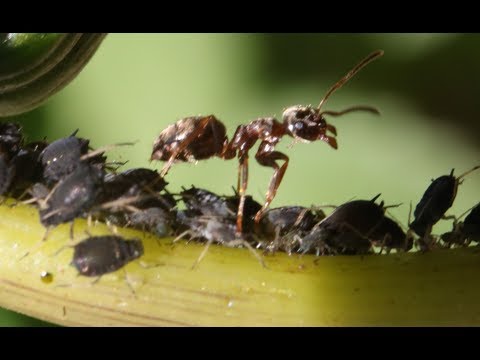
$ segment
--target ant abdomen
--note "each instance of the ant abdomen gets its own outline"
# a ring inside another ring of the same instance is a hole
[[[207,159],[213,156],[220,155],[225,143],[228,142],[226,135],[226,129],[224,124],[213,115],[201,116],[187,117],[180,120],[164,129],[154,141],[151,160],[169,161],[174,156],[174,160],[183,161],[200,160]]]

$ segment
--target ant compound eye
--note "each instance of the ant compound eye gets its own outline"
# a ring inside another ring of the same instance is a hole
[[[304,125],[303,122],[296,122],[294,126],[295,126],[295,129],[299,130],[303,129]]]

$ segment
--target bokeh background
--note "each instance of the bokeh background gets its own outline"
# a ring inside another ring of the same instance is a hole
[[[449,173],[452,168],[459,174],[480,163],[480,108],[477,103],[480,92],[480,35],[476,34],[110,34],[82,73],[66,88],[37,110],[12,119],[21,123],[31,140],[44,138],[53,139],[69,135],[79,127],[79,136],[89,138],[94,147],[122,141],[139,141],[134,147],[123,148],[110,152],[110,160],[128,161],[127,167],[161,167],[162,163],[149,163],[152,142],[162,129],[182,117],[213,113],[225,123],[231,137],[237,125],[261,116],[280,116],[285,107],[297,104],[317,104],[328,89],[359,61],[373,50],[384,49],[385,55],[369,65],[330,98],[325,108],[337,110],[356,104],[366,104],[378,107],[382,113],[379,117],[364,113],[354,113],[329,120],[337,127],[339,150],[333,150],[324,143],[297,144],[289,149],[291,139],[285,138],[277,148],[290,156],[290,165],[272,206],[340,204],[354,198],[371,198],[379,192],[387,204],[404,203],[391,211],[404,225],[408,223],[409,202],[417,204],[432,178]],[[195,164],[178,164],[168,173],[169,190],[174,192],[192,184],[223,194],[231,194],[236,183],[237,161],[212,159]],[[480,171],[466,178],[449,213],[458,215],[479,201]],[[256,164],[251,153],[249,193],[262,202],[272,171]],[[0,325],[45,325],[45,323],[0,309]],[[450,228],[450,222],[442,221],[433,229],[438,233]]]

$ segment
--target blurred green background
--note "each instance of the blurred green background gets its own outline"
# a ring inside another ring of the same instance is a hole
[[[152,141],[166,126],[185,116],[213,113],[225,123],[231,137],[237,125],[261,116],[280,116],[285,107],[297,104],[317,104],[328,89],[359,61],[373,50],[384,49],[386,55],[368,66],[330,98],[324,109],[339,110],[358,103],[377,106],[383,114],[379,117],[359,112],[328,120],[337,127],[339,148],[335,151],[322,142],[296,145],[288,149],[291,139],[285,138],[277,148],[290,156],[290,165],[272,206],[340,204],[352,198],[371,198],[379,192],[387,204],[404,203],[391,213],[407,225],[409,202],[417,204],[432,178],[449,173],[452,168],[459,174],[480,163],[479,149],[480,111],[477,100],[480,90],[480,35],[474,34],[109,34],[91,61],[72,83],[36,111],[13,118],[23,124],[30,139],[65,137],[79,127],[79,136],[89,138],[94,147],[117,142],[139,140],[135,147],[118,149],[110,153],[110,159],[129,161],[126,167],[162,167],[161,163],[149,163]],[[237,180],[237,162],[212,159],[195,164],[178,164],[168,173],[169,190],[174,192],[191,184],[229,195]],[[449,213],[458,215],[479,201],[480,173],[474,173],[465,180]],[[251,153],[249,193],[262,202],[272,171],[256,164]],[[39,321],[0,310],[0,325],[44,325]],[[450,228],[450,222],[442,221],[433,230],[438,233]]]

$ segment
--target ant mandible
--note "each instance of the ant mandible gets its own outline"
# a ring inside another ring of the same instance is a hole
[[[239,161],[237,189],[240,197],[240,201],[237,213],[236,228],[238,237],[242,234],[242,222],[246,191],[248,180],[248,152],[255,144],[257,140],[261,141],[255,157],[258,163],[263,166],[272,167],[274,171],[267,191],[264,206],[255,214],[255,221],[257,225],[274,198],[287,168],[289,159],[285,154],[275,151],[275,147],[282,137],[286,135],[293,137],[295,141],[309,142],[321,139],[332,147],[337,150],[336,128],[325,120],[324,115],[339,116],[355,111],[367,111],[372,113],[379,114],[378,110],[370,106],[353,106],[341,111],[321,111],[322,107],[333,93],[340,88],[365,66],[369,63],[383,55],[383,50],[377,50],[367,56],[334,85],[327,92],[317,107],[297,105],[289,107],[283,111],[283,124],[273,117],[258,118],[245,125],[238,126],[231,141],[227,138],[225,125],[213,115],[188,117],[182,119],[164,129],[154,142],[151,160],[167,161],[161,171],[161,176],[165,176],[175,161],[187,161],[192,162],[216,156],[226,160],[238,157]],[[284,164],[280,165],[276,162],[282,160]],[[328,130],[333,136],[327,135]]]

